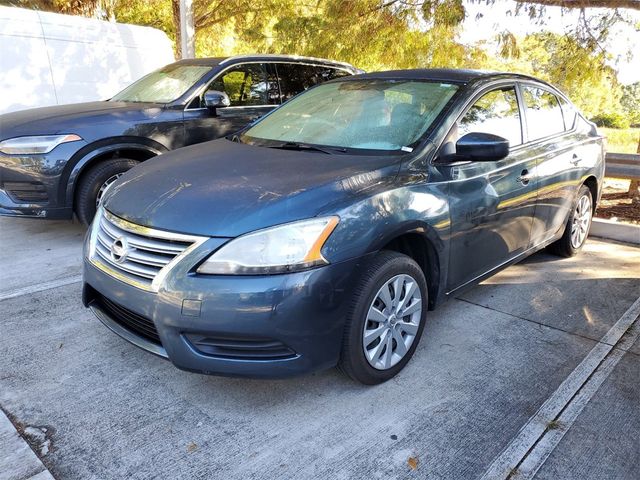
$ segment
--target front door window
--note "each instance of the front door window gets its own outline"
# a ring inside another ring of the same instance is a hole
[[[209,90],[224,91],[228,96],[232,106],[260,106],[277,104],[279,95],[277,81],[268,74],[263,64],[243,64],[234,67],[224,72],[210,84]]]
[[[511,147],[522,144],[522,133],[517,99],[514,87],[506,88],[492,91],[479,98],[459,122],[459,136],[472,132],[490,133],[508,139]]]

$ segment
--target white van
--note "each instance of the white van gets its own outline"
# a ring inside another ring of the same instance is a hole
[[[27,108],[107,99],[131,83],[149,72],[174,61],[174,55],[171,42],[164,32],[153,28],[115,23],[81,17],[44,12],[11,7],[0,7],[0,114]]]

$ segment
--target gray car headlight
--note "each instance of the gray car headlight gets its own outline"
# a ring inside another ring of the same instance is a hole
[[[80,136],[73,134],[64,134],[62,135],[52,135],[30,136],[11,138],[0,142],[0,152],[7,154],[12,154],[16,155],[23,154],[45,154],[50,152],[59,145],[65,143],[82,140]]]
[[[296,271],[329,263],[321,254],[322,247],[339,222],[339,217],[331,216],[295,222],[261,230],[238,237],[222,247],[208,258],[196,271],[202,274],[243,275],[284,273]]]

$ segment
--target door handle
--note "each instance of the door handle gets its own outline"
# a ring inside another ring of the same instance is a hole
[[[516,180],[524,185],[527,185],[531,180],[531,176],[528,170],[526,169],[521,172],[520,176],[517,177]]]
[[[577,156],[579,155],[575,154],[574,153],[572,159],[570,163],[571,163],[575,166],[577,166],[582,160],[583,159]]]

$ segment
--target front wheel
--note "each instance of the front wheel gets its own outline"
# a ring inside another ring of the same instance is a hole
[[[421,269],[415,261],[406,255],[390,251],[382,251],[366,266],[357,285],[346,322],[339,368],[356,381],[366,384],[377,384],[388,380],[397,374],[409,361],[416,349],[424,328],[428,301],[426,279]]]
[[[121,158],[114,158],[101,162],[89,169],[83,176],[78,187],[75,204],[75,212],[81,222],[85,225],[90,224],[103,197],[106,192],[119,177],[134,166],[138,164],[136,160]]]
[[[575,207],[568,219],[563,236],[558,240],[549,246],[549,250],[554,254],[565,257],[570,257],[576,255],[583,247],[585,243],[590,229],[593,213],[593,201],[590,189],[584,185],[580,189]]]

